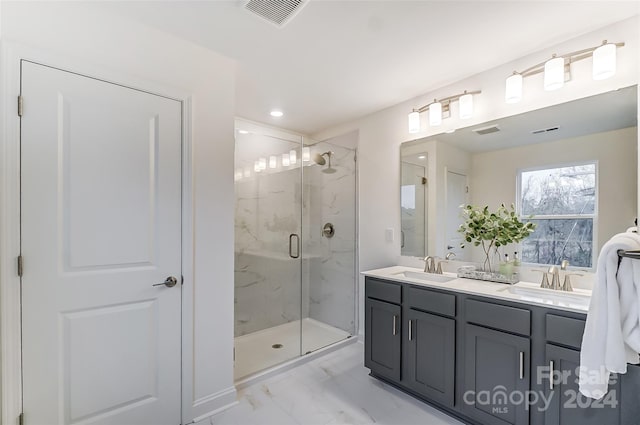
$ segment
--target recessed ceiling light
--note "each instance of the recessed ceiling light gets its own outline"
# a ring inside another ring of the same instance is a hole
[[[249,132],[245,130],[238,130],[238,133],[241,134],[248,134]]]
[[[283,116],[283,112],[278,110],[272,110],[270,113],[271,116],[274,117],[281,117]]]
[[[425,155],[422,155],[418,156],[418,159],[422,159],[420,160],[426,159],[426,156]]]

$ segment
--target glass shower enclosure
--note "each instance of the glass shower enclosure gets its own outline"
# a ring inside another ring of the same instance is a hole
[[[348,338],[355,333],[355,247],[356,243],[355,150],[324,142],[316,143],[290,132],[265,127],[241,120],[236,120],[235,188],[236,195],[235,214],[235,376],[237,380]]]

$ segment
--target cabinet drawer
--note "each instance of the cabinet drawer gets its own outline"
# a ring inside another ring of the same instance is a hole
[[[583,320],[560,316],[552,314],[546,314],[546,337],[547,341],[575,348],[580,349],[585,325],[585,321]]]
[[[530,317],[530,311],[528,310],[485,302],[469,299],[467,299],[465,303],[466,321],[477,324],[522,335],[530,336],[531,332]]]
[[[455,317],[456,311],[456,297],[452,294],[447,294],[430,290],[413,287],[409,287],[406,297],[409,307],[446,316]]]
[[[373,298],[397,304],[401,304],[401,297],[402,285],[394,283],[386,282],[367,277],[365,283],[365,291],[366,297]]]

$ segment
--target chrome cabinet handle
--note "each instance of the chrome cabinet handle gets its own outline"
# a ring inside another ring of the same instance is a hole
[[[408,340],[411,341],[412,341],[412,320],[409,320],[408,323]]]
[[[520,379],[524,379],[524,352],[520,351],[522,352],[519,352],[519,362],[520,366],[519,373],[519,377]]]
[[[550,360],[549,365],[549,389],[552,390],[554,389],[554,361],[552,360]]]
[[[393,330],[392,335],[397,335],[397,316],[395,315],[393,315]]]
[[[289,253],[290,257],[295,259],[299,258],[300,254],[300,238],[298,234],[292,233],[289,237]],[[292,243],[294,236],[296,239],[296,253],[294,256],[293,251],[293,243]]]
[[[177,283],[177,279],[175,277],[171,276],[168,277],[164,280],[166,281],[159,283],[151,285],[154,286],[165,286],[169,288],[175,287]]]

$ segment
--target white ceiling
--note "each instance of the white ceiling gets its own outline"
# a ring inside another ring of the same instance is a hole
[[[134,1],[109,3],[106,8],[194,42],[237,61],[237,116],[309,134],[361,117],[582,34],[638,14],[640,9],[640,1],[497,1],[409,1],[311,0],[284,28],[277,28],[244,10],[245,0],[220,0],[216,1]],[[278,119],[269,117],[269,111],[275,108],[283,109],[285,116]]]

